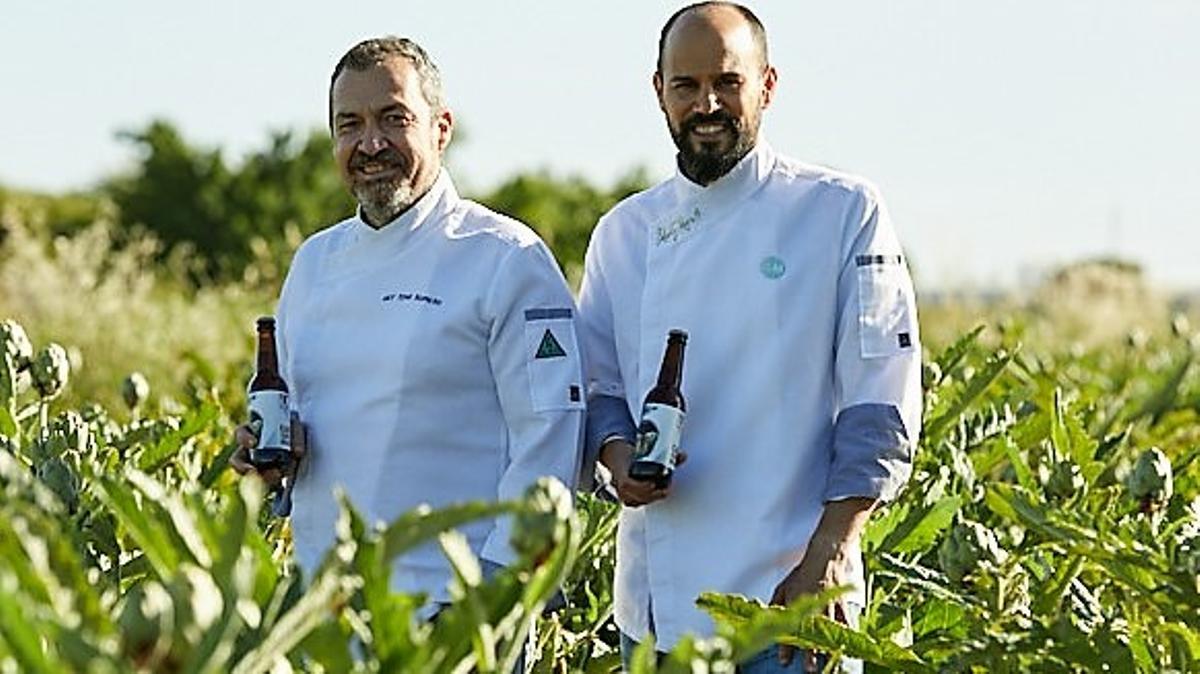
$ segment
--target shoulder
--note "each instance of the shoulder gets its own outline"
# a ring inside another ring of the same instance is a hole
[[[805,162],[778,154],[771,178],[778,188],[808,192],[815,192],[820,198],[847,202],[847,205],[868,209],[876,207],[883,201],[878,189],[872,182],[861,176],[821,165]]]
[[[674,206],[676,200],[671,179],[667,179],[645,190],[633,194],[621,200],[600,218],[592,235],[593,244],[606,240],[621,239],[631,236],[638,236]]]
[[[541,238],[531,227],[516,219],[494,211],[476,202],[466,199],[459,199],[448,215],[442,228],[443,235],[448,239],[491,249],[500,254],[505,254],[515,250],[544,245]]]
[[[347,240],[347,235],[354,220],[354,215],[324,228],[310,235],[301,243],[293,257],[292,268],[310,263],[342,246]]]

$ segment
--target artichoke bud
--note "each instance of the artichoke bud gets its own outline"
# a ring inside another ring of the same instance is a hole
[[[1045,493],[1051,498],[1065,500],[1077,494],[1086,491],[1086,481],[1079,466],[1071,461],[1062,461],[1054,465],[1045,481]]]
[[[943,374],[941,368],[937,362],[928,362],[923,369],[923,384],[925,389],[931,388],[941,382]]]
[[[572,516],[571,495],[562,483],[552,478],[543,477],[527,489],[524,495],[524,506],[515,514],[510,542],[514,550],[524,557],[539,561],[549,554],[556,542],[558,526]]]
[[[121,394],[124,401],[131,411],[136,409],[147,399],[150,389],[148,381],[142,373],[136,371],[131,373],[123,380],[121,388]]]
[[[1000,548],[993,532],[982,524],[967,520],[962,520],[953,527],[949,535],[943,541],[938,551],[938,560],[942,569],[952,581],[959,582],[975,571],[981,562],[996,564],[1002,562],[1006,555]]]
[[[78,505],[79,480],[72,469],[59,457],[53,457],[46,460],[39,464],[36,470],[38,478],[67,506],[68,510],[73,512]]]
[[[1170,461],[1158,447],[1151,447],[1140,455],[1134,468],[1127,479],[1126,486],[1131,497],[1140,502],[1143,512],[1151,511],[1171,498],[1173,491],[1173,477]]]
[[[0,349],[11,357],[13,363],[18,371],[22,370],[29,366],[33,353],[33,347],[23,327],[14,320],[8,319],[0,322]]]
[[[65,387],[68,381],[70,369],[69,357],[65,349],[57,343],[50,343],[36,355],[31,364],[31,373],[34,386],[42,397],[47,399],[56,397]]]

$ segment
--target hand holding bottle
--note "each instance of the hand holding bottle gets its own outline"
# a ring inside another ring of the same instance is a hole
[[[600,461],[612,475],[611,484],[620,502],[628,507],[638,507],[658,501],[670,495],[672,486],[659,487],[652,481],[642,480],[630,477],[629,469],[634,461],[636,448],[626,440],[614,439],[604,444],[599,455]],[[679,467],[688,459],[685,452],[677,451],[674,461],[674,467]]]

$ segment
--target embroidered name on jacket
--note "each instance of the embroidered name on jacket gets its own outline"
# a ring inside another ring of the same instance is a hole
[[[691,232],[699,220],[701,215],[700,207],[695,207],[690,214],[677,217],[667,224],[657,226],[655,234],[655,244],[662,245],[674,243]]]
[[[405,292],[399,292],[397,293],[389,293],[382,296],[381,300],[386,303],[393,302],[413,302],[422,303],[434,306],[439,306],[443,304],[442,298],[426,295],[421,293]]]

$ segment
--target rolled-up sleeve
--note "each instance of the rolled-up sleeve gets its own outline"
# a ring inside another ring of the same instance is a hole
[[[860,497],[889,501],[895,498],[911,475],[913,454],[920,432],[921,398],[920,378],[921,351],[913,286],[904,257],[883,204],[873,190],[867,190],[855,215],[846,246],[838,286],[839,315],[835,359],[835,412],[831,468],[824,495],[826,502]]]

